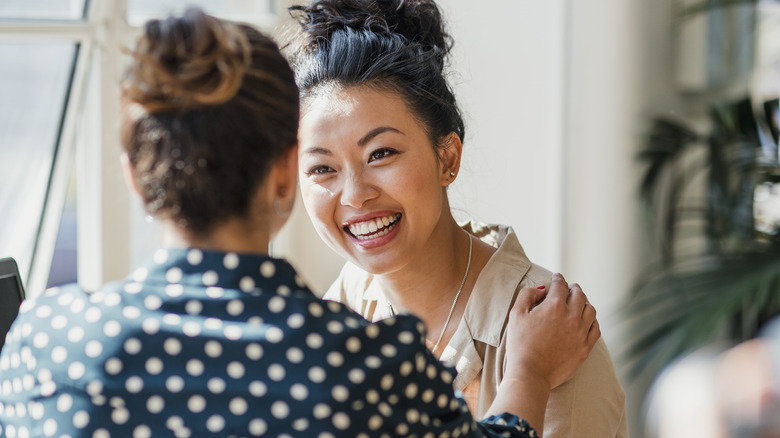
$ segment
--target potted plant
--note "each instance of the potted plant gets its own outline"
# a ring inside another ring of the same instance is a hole
[[[747,96],[736,101],[712,105],[709,111],[707,128],[697,129],[683,120],[655,119],[640,157],[647,165],[641,185],[641,195],[655,227],[659,261],[638,279],[627,310],[635,333],[628,352],[632,362],[632,375],[636,377],[644,372],[654,372],[685,353],[717,341],[735,343],[754,336],[767,321],[780,313],[780,217],[772,217],[773,211],[780,211],[780,167],[777,160],[777,98],[755,107]],[[764,113],[756,117],[756,108]]]

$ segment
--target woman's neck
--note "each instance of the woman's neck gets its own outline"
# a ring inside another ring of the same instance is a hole
[[[433,353],[440,355],[459,322],[479,273],[492,255],[493,249],[464,231],[450,216],[432,236],[425,248],[417,254],[411,255],[403,268],[394,272],[374,277],[395,312],[411,313],[422,319],[428,332],[427,341],[429,349],[433,347],[446,325],[446,330],[438,349]],[[471,261],[468,271],[469,259],[469,240],[473,246],[471,250]],[[460,290],[460,294],[454,309],[453,304]],[[451,309],[453,309],[449,322],[446,322]]]
[[[248,220],[230,219],[217,226],[207,234],[203,236],[196,236],[186,230],[167,222],[163,223],[163,245],[170,247],[195,247],[206,250],[254,254],[268,254],[268,250],[271,236],[269,231],[250,223]]]

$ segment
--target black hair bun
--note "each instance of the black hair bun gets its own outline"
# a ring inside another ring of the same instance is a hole
[[[304,47],[309,50],[315,50],[321,42],[330,40],[334,32],[348,27],[360,31],[369,31],[377,34],[400,35],[410,42],[437,49],[444,55],[448,53],[452,45],[450,36],[445,32],[442,15],[436,4],[431,0],[316,0],[307,6],[294,6],[289,9],[303,27]]]

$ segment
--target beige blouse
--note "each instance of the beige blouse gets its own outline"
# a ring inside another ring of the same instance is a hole
[[[511,227],[468,222],[463,228],[497,249],[478,277],[458,327],[442,354],[441,360],[453,365],[458,373],[454,383],[455,389],[461,391],[476,418],[481,418],[495,398],[498,386],[502,378],[506,349],[504,333],[510,310],[520,289],[524,287],[550,286],[551,272],[530,262]],[[553,390],[547,405],[543,436],[547,438],[627,438],[628,434],[624,392],[616,376],[613,363],[604,341],[600,339],[588,358],[566,382]],[[372,275],[348,262],[323,298],[345,303],[372,322],[391,317],[389,305]]]

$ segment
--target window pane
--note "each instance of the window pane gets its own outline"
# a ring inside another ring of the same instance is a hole
[[[0,3],[0,19],[11,20],[17,19],[68,20],[79,20],[85,18],[85,0],[2,0]]]
[[[0,255],[16,257],[22,277],[26,280],[38,232],[62,119],[76,53],[76,46],[71,43],[56,42],[52,43],[0,43],[0,67],[0,117],[0,212]]]
[[[252,1],[242,0],[128,0],[128,22],[134,26],[139,26],[149,19],[165,17],[173,13],[178,14],[185,10],[187,6],[195,6],[199,7],[209,14],[232,20],[240,21],[254,24],[261,27],[272,25],[275,19],[274,0],[256,0]]]
[[[71,170],[65,201],[63,208],[50,270],[48,281],[47,288],[51,287],[60,286],[69,283],[73,283],[77,281],[77,198],[75,166]]]

